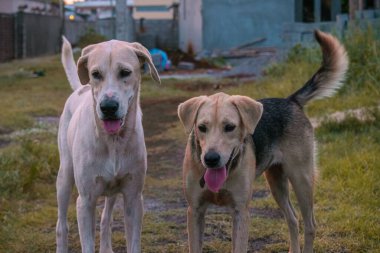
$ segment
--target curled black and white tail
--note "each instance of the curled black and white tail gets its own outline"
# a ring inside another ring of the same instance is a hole
[[[77,67],[74,60],[71,44],[69,42],[65,37],[66,36],[62,36],[63,42],[61,56],[61,60],[68,80],[72,89],[75,90],[81,86],[77,71]]]
[[[348,67],[349,60],[348,59],[347,53],[344,47],[336,38],[329,34],[316,30],[315,33],[315,37],[320,45],[322,51],[323,57],[322,65],[309,81],[307,81],[303,87],[290,96],[288,98],[303,107],[308,101],[331,96],[342,86]]]

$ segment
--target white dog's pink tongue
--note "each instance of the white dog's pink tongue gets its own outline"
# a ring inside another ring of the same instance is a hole
[[[226,179],[227,175],[227,172],[226,167],[223,167],[214,169],[207,168],[206,172],[204,176],[205,181],[208,187],[208,189],[214,192],[218,192],[224,183]]]
[[[110,134],[114,134],[118,132],[121,126],[121,120],[119,119],[115,120],[103,120],[104,127],[106,131]]]

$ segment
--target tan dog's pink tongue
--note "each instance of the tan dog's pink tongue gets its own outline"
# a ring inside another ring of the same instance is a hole
[[[205,181],[208,187],[208,189],[214,192],[218,192],[224,183],[226,179],[227,175],[227,172],[226,167],[223,167],[214,169],[207,168],[206,172],[204,176]]]
[[[121,126],[121,120],[119,119],[115,120],[103,120],[104,127],[108,134],[114,134],[118,132]]]

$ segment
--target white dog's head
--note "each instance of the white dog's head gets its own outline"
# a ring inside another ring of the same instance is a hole
[[[148,64],[152,76],[155,81],[160,82],[159,76],[151,58],[149,51],[139,43],[131,43],[114,40],[104,42],[88,46],[82,50],[82,54],[78,61],[78,74],[82,84],[90,84],[92,88],[97,117],[102,121],[104,128],[108,134],[117,134],[124,124],[126,116],[132,103],[138,97],[141,80],[141,67],[145,62]]]

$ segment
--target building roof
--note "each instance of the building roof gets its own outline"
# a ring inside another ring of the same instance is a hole
[[[87,8],[100,7],[104,7],[115,6],[116,4],[116,0],[89,0],[91,1],[76,2],[74,3],[75,7],[84,8],[89,7]],[[133,0],[126,0],[128,6],[133,6],[134,2]]]

